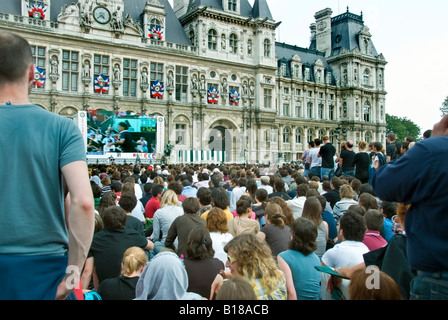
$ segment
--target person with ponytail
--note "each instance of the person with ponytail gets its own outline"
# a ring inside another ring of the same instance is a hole
[[[130,247],[125,252],[123,256],[121,273],[118,277],[105,279],[100,284],[98,288],[98,294],[101,296],[102,300],[133,300],[135,297],[136,286],[140,276],[148,260],[145,251],[139,247]]]
[[[188,275],[188,281],[189,285],[187,291],[197,293],[207,299],[210,295],[211,286],[216,275],[225,267],[223,262],[219,259],[214,257],[215,252],[213,248],[209,230],[204,226],[195,226],[189,234],[186,246],[186,255],[184,260],[184,264]]]
[[[288,249],[288,245],[290,238],[290,227],[285,224],[286,217],[282,210],[281,206],[275,203],[269,203],[265,209],[266,225],[257,233],[257,237],[261,240],[265,240],[271,249],[273,257],[276,258],[279,253]]]

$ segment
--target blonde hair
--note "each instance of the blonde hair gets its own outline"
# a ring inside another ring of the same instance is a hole
[[[345,184],[340,187],[340,198],[345,198],[354,199],[354,193],[353,189],[350,185],[346,184]]]
[[[137,271],[143,267],[144,267],[148,260],[145,252],[142,248],[134,246],[127,249],[123,255],[122,264],[122,270],[121,275],[130,275]]]
[[[178,200],[177,195],[173,190],[169,189],[168,189],[163,192],[161,202],[161,207],[163,207],[166,205],[174,206],[178,206],[179,204]]]
[[[165,183],[164,179],[160,176],[156,176],[153,180],[153,185],[157,185],[156,184],[160,185],[164,185]]]
[[[275,203],[269,203],[265,209],[265,213],[267,216],[271,224],[278,226],[281,228],[284,228],[285,224],[286,217],[283,212],[281,206]]]
[[[243,233],[229,241],[224,247],[224,251],[233,255],[237,259],[238,263],[237,269],[238,274],[250,280],[261,279],[261,284],[266,290],[267,295],[278,288],[278,283],[282,280],[284,276],[273,257],[272,252],[267,242],[258,240],[254,233]]]

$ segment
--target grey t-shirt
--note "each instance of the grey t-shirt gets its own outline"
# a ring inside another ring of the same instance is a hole
[[[0,173],[0,180],[3,185],[0,195],[0,254],[41,255],[66,255],[68,244],[68,236],[65,219],[64,204],[63,181],[61,168],[74,161],[86,161],[85,143],[79,129],[71,119],[64,118],[34,105],[13,105],[9,106],[0,106],[0,126],[2,130],[0,137],[0,162],[2,166]]]

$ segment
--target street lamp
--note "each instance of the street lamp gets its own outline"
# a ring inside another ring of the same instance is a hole
[[[346,128],[342,128],[341,125],[339,125],[334,129],[335,135],[336,133],[335,138],[336,138],[338,142],[338,147],[340,151],[340,142],[345,138],[347,131],[347,129]]]

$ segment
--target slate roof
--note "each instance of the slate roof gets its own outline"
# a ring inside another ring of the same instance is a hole
[[[183,45],[191,45],[191,43],[185,32],[168,0],[157,0],[165,7],[166,17],[166,26],[165,31],[166,41]],[[142,17],[141,15],[145,7],[146,0],[124,0],[124,9],[123,18],[128,14],[135,20],[142,21]],[[2,0],[2,4],[0,8],[0,12],[2,12],[17,15],[21,15],[21,1],[15,0]],[[68,0],[52,0],[51,4],[50,17],[51,21],[57,21],[57,17],[61,10],[66,5],[70,5],[74,3],[78,3],[80,1]]]

